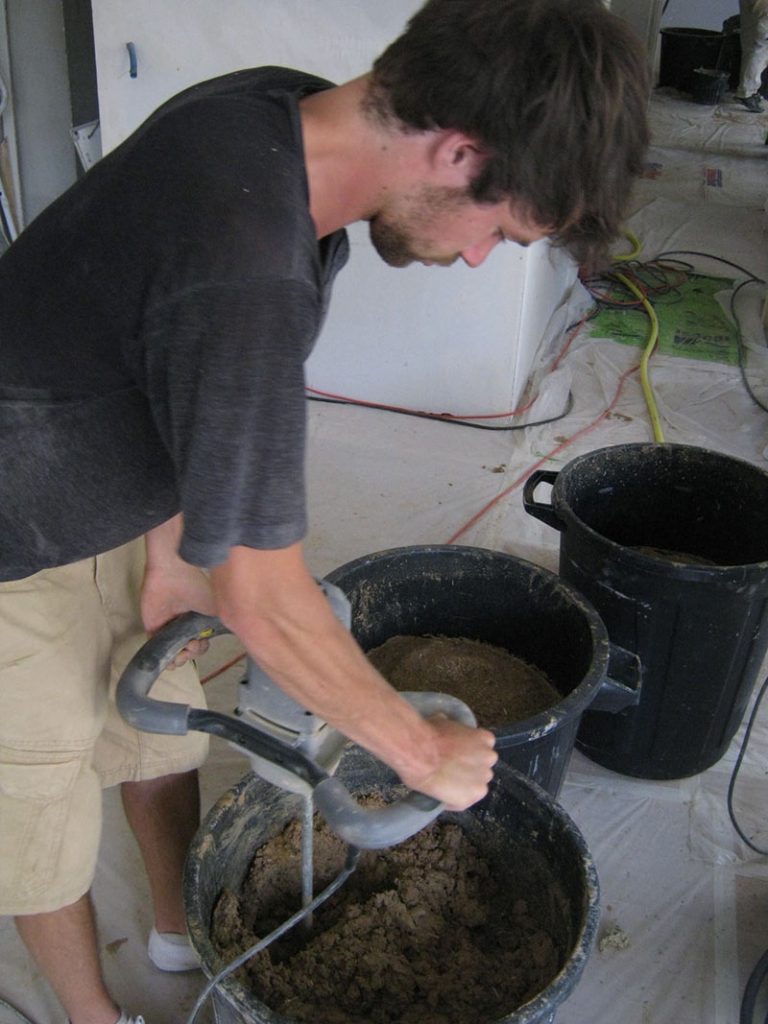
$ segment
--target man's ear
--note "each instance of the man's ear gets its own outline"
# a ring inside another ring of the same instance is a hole
[[[455,129],[446,129],[435,132],[429,154],[435,184],[455,188],[465,188],[481,171],[488,157],[488,151],[474,139]]]

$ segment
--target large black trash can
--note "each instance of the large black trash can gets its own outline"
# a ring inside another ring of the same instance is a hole
[[[694,71],[699,68],[712,69],[719,69],[724,37],[724,33],[706,29],[681,27],[662,28],[659,75],[658,86],[671,86],[682,92],[690,93],[694,92]]]
[[[638,704],[615,715],[585,712],[575,746],[596,762],[626,775],[652,779],[674,779],[696,774],[716,763],[724,755],[742,720],[768,645],[768,473],[747,462],[693,446],[664,444],[628,444],[597,450],[573,460],[560,473],[538,472],[528,480],[523,498],[527,511],[560,531],[560,571],[596,608],[613,642],[638,654],[642,667],[642,689]],[[554,483],[550,505],[534,500],[533,492],[541,482]]]

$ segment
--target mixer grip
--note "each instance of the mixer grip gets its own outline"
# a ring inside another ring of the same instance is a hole
[[[444,809],[443,803],[413,789],[401,798],[381,808],[370,808],[359,805],[337,777],[330,777],[317,785],[313,791],[315,806],[334,832],[347,843],[365,849],[375,849],[397,845],[430,824]],[[476,727],[476,719],[471,710],[459,699],[446,694],[420,691],[400,693],[425,717],[440,712],[470,727]]]
[[[131,726],[144,732],[184,735],[188,732],[189,705],[176,702],[161,701],[147,696],[155,680],[173,661],[190,640],[210,638],[230,631],[217,618],[190,611],[170,622],[144,644],[129,663],[118,682],[116,693],[116,704],[123,719]]]

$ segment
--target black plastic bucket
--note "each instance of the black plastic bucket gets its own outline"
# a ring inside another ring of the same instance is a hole
[[[560,574],[589,598],[605,624],[612,641],[638,654],[642,668],[642,688],[639,704],[616,715],[584,714],[575,745],[595,762],[627,775],[657,780],[692,776],[715,764],[725,753],[741,722],[768,644],[768,474],[747,462],[693,446],[665,444],[628,444],[597,450],[573,460],[561,472],[537,472],[527,481],[523,499],[527,512],[560,531]],[[550,504],[534,501],[534,491],[541,482],[554,483]],[[680,553],[678,558],[662,556],[660,552]]]
[[[729,75],[728,71],[697,68],[693,73],[692,100],[702,105],[715,105],[721,102],[725,95]]]
[[[349,597],[352,609],[351,631],[364,651],[369,651],[393,637],[436,635],[465,638],[500,646],[541,671],[564,698],[554,707],[523,721],[493,725],[499,758],[556,796],[559,792],[571,757],[582,712],[591,705],[611,711],[638,701],[639,670],[635,659],[610,644],[605,627],[587,600],[556,574],[504,553],[479,548],[446,546],[405,547],[368,555],[336,569],[326,577]]]
[[[706,29],[683,27],[661,28],[661,46],[660,53],[659,86],[671,86],[683,92],[692,93],[694,88],[694,70],[701,67],[716,69],[720,67],[720,57],[724,39],[724,33]]]
[[[582,974],[595,940],[600,917],[598,880],[594,864],[583,837],[567,814],[544,790],[501,763],[485,800],[460,814],[445,812],[441,819],[459,824],[488,859],[494,859],[509,875],[513,885],[517,869],[533,872],[525,881],[531,900],[539,893],[547,893],[547,926],[563,939],[562,966],[540,994],[497,1020],[494,1024],[552,1024],[558,1007],[570,996]],[[257,849],[279,833],[289,821],[301,815],[300,798],[279,790],[251,774],[221,798],[205,818],[193,842],[187,862],[184,890],[188,932],[209,979],[227,967],[213,944],[211,936],[212,913],[222,889],[239,891]],[[220,982],[212,994],[217,1024],[296,1024],[268,1007],[235,974]],[[352,793],[380,792],[387,799],[392,793],[393,775],[357,747],[344,757],[338,770]]]

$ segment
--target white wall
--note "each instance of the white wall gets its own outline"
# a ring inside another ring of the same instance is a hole
[[[409,15],[421,5],[418,0],[205,0],[92,0],[96,46],[102,139],[105,152],[126,135],[163,100],[191,84],[232,70],[271,63],[295,67],[341,82],[365,72],[378,52],[401,31]],[[136,46],[138,75],[131,80],[126,45],[130,40]]]
[[[8,62],[7,73],[12,105],[11,123],[14,127],[14,158],[17,162],[23,219],[26,224],[76,179],[76,154],[69,131],[71,123],[63,15],[60,0],[5,0]]]
[[[700,28],[719,31],[725,19],[739,13],[738,0],[670,0],[662,19],[662,27],[683,27]]]
[[[662,20],[664,0],[606,0],[606,4],[612,12],[629,23],[645,44],[649,55],[649,64],[652,70],[655,68],[659,46],[659,30]]]
[[[514,408],[524,387],[533,356],[552,313],[575,278],[575,267],[561,251],[552,255],[546,242],[525,250],[510,244],[495,251],[483,267],[389,269],[372,251],[365,225],[353,225],[351,263],[339,277],[322,337],[307,366],[308,382],[313,387],[360,399],[463,415],[504,412]],[[340,82],[366,72],[375,56],[399,33],[420,0],[176,0],[93,0],[102,141],[106,153],[162,101],[190,84],[232,70],[267,63],[294,66]],[[130,78],[127,42],[135,44],[138,76]]]

